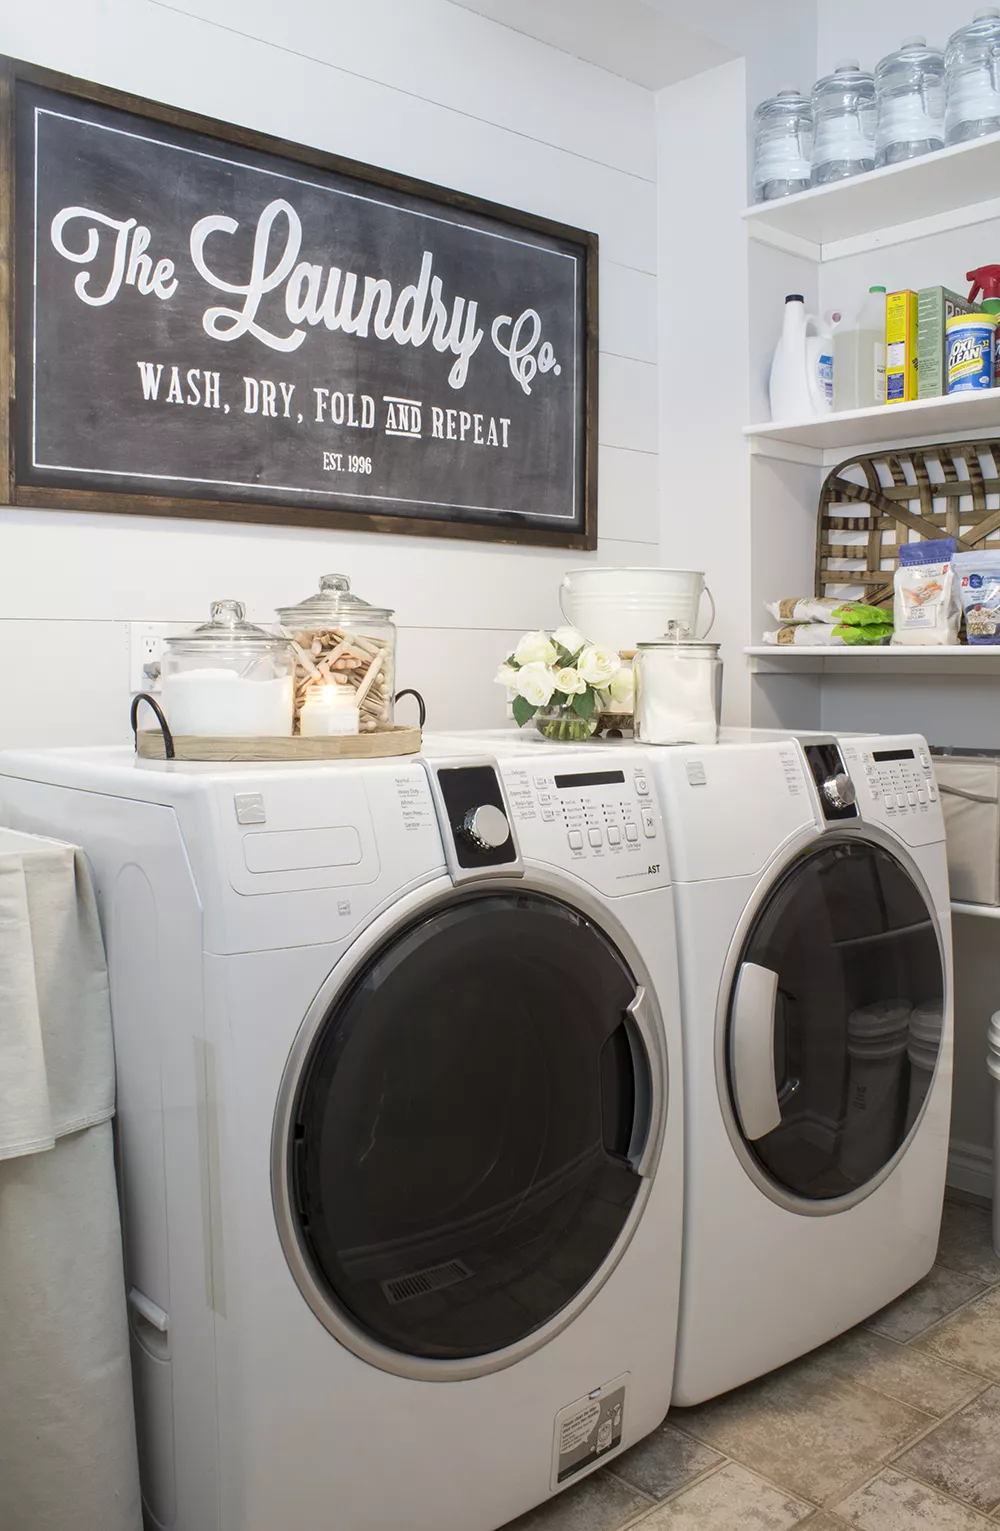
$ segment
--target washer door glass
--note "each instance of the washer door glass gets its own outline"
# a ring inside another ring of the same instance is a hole
[[[422,1358],[465,1358],[487,1354],[520,1341],[554,1317],[601,1268],[616,1244],[642,1183],[635,1166],[649,1091],[648,1064],[626,1012],[636,996],[636,982],[609,940],[585,916],[554,899],[525,893],[470,895],[415,924],[383,947],[325,1016],[307,1056],[297,1087],[287,1163],[299,1245],[320,1287],[352,1327],[398,1352]]]
[[[744,944],[730,997],[726,1051],[731,1102],[746,1143],[768,1178],[796,1197],[822,1201],[852,1195],[879,1173],[901,1146],[918,1115],[930,1085],[941,1041],[944,970],[935,926],[924,896],[902,864],[889,852],[873,844],[855,840],[828,842],[792,864],[759,910]]]

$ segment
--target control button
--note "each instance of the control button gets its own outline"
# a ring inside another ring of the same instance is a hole
[[[261,824],[266,823],[266,816],[263,795],[256,793],[248,794],[235,794],[234,803],[238,823],[242,825]]]
[[[928,785],[928,791],[930,800],[932,803],[937,801],[938,796],[936,787],[932,781]]]
[[[906,807],[906,797],[901,793],[896,793],[896,803],[899,808],[902,809]]]
[[[603,838],[602,831],[598,828],[590,828],[588,831],[588,840],[591,846],[596,848],[601,846],[603,842]]]
[[[539,792],[538,799],[539,804],[543,805],[547,805],[551,804],[552,800],[551,794],[547,792]]]
[[[657,832],[657,825],[656,818],[651,809],[641,809],[641,817],[643,830],[646,837],[651,838],[655,837]]]
[[[612,825],[608,827],[607,836],[609,844],[618,846],[621,842],[621,829],[616,825]]]
[[[928,798],[926,793],[923,789],[917,792],[917,802],[922,806],[926,806],[928,802]]]
[[[466,812],[460,830],[466,840],[482,852],[497,849],[506,844],[510,838],[510,829],[506,816],[501,809],[491,804],[485,804],[475,808],[471,808]]]
[[[568,842],[570,849],[575,851],[583,849],[583,838],[582,833],[578,830],[570,830],[568,833]]]
[[[541,810],[541,817],[543,821],[549,822],[554,820],[556,816],[554,809],[546,808]]]
[[[650,790],[647,779],[638,775],[635,779],[635,787],[638,794],[643,795],[648,795]]]
[[[639,831],[637,826],[633,823],[627,823],[625,826],[625,835],[626,841],[633,843],[637,842],[639,838]]]
[[[826,802],[836,810],[841,811],[850,807],[856,801],[856,794],[853,782],[847,773],[841,772],[829,778],[823,782],[821,790]]]
[[[549,780],[546,776],[534,776],[534,783],[536,788],[543,789],[550,785]]]
[[[688,781],[691,786],[699,786],[708,784],[704,763],[699,760],[689,760],[684,763]]]
[[[912,807],[917,805],[917,797],[915,792],[909,791],[907,794],[907,800],[910,806]]]

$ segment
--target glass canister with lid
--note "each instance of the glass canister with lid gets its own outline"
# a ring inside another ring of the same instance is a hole
[[[212,603],[210,620],[192,632],[166,638],[161,668],[162,702],[169,727],[175,736],[232,738],[287,737],[292,734],[294,654],[292,643],[246,621],[244,604],[230,599]]]
[[[807,189],[810,183],[813,130],[813,110],[811,100],[792,88],[760,103],[754,114],[754,165],[753,178],[754,200],[758,202],[772,200]]]
[[[904,40],[899,50],[883,58],[875,68],[877,115],[876,140],[876,167],[898,163],[944,147],[944,56],[940,50],[927,46],[924,36],[913,36]]]
[[[392,726],[395,681],[396,635],[392,610],[366,602],[351,591],[349,577],[338,574],[323,575],[318,592],[296,604],[276,609],[284,636],[292,642],[295,661],[295,733],[300,731],[300,711],[308,693],[316,688],[334,685],[351,688],[359,713],[359,730],[364,733]]]
[[[848,59],[838,62],[833,73],[817,81],[813,87],[814,131],[812,162],[812,185],[819,185],[861,174],[874,169],[876,115],[874,75],[861,70],[856,59]]]
[[[713,744],[717,742],[721,712],[722,666],[719,644],[679,639],[674,629],[658,641],[639,643],[635,664],[635,730],[637,739],[650,744]]]
[[[988,7],[977,11],[972,23],[955,31],[949,39],[945,53],[946,97],[945,124],[945,142],[950,146],[1000,131],[1000,8]]]

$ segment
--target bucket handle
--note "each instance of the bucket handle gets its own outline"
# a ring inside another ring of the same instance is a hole
[[[706,582],[703,586],[702,596],[707,596],[711,609],[711,613],[708,624],[704,631],[700,636],[699,642],[707,637],[713,627],[716,617],[716,604],[711,591]]]

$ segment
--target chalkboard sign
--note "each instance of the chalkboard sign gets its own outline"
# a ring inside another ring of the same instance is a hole
[[[0,254],[14,270],[13,297],[0,322],[0,385],[17,380],[8,427],[10,503],[473,537],[586,548],[596,546],[597,236],[315,151],[4,59],[2,77]]]

